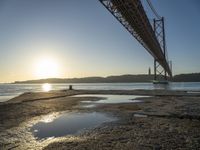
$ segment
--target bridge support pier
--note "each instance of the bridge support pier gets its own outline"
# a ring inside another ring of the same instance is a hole
[[[158,63],[156,59],[154,59],[154,81],[167,81],[168,79],[166,70],[162,68],[160,64]]]

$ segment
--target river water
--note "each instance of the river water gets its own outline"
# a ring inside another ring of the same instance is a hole
[[[151,83],[81,83],[61,84],[51,84],[51,90],[55,90],[68,89],[69,85],[73,85],[73,88],[76,89],[85,89],[92,90],[90,89],[99,90],[125,90],[144,89],[148,90],[155,89],[159,89],[178,90],[197,91],[200,91],[200,82],[181,82],[177,83],[171,83],[168,85],[161,86],[159,85],[155,85]],[[35,92],[44,91],[43,86],[43,84],[0,84],[0,102],[6,101],[16,96],[25,92]]]

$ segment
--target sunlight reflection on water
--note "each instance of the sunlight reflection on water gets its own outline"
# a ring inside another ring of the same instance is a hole
[[[52,85],[48,83],[44,83],[43,85],[42,83],[42,88],[44,92],[50,92],[48,91],[52,90]]]

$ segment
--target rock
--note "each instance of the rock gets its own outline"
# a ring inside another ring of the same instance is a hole
[[[155,145],[153,149],[154,150],[161,150],[162,147],[159,145]]]

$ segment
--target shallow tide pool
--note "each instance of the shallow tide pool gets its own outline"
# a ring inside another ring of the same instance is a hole
[[[41,121],[36,124],[32,126],[31,130],[36,138],[40,140],[43,139],[58,137],[60,137],[68,135],[74,135],[78,134],[87,129],[90,129],[98,126],[102,124],[102,123],[109,122],[117,120],[117,118],[109,116],[109,115],[102,113],[93,112],[89,113],[64,113],[60,115],[60,116],[50,120],[48,115],[46,121],[45,120]]]
[[[129,95],[115,95],[99,94],[84,94],[80,95],[76,95],[71,97],[99,97],[103,98],[97,101],[81,101],[84,103],[88,103],[103,104],[108,104],[123,103],[139,103],[144,101],[137,99],[138,98],[145,97],[150,97],[148,96]]]
[[[66,112],[56,117],[54,116],[46,116],[46,119],[44,119],[32,126],[31,130],[36,138],[40,140],[41,139],[45,139],[49,138],[60,137],[68,135],[76,135],[80,133],[86,129],[90,129],[100,125],[103,123],[117,120],[117,118],[115,117],[109,116],[108,114],[95,112],[85,113],[72,113]],[[84,95],[77,95],[72,97],[99,97],[103,98],[97,101],[82,101],[81,103],[81,107],[90,108],[96,107],[99,104],[105,104],[126,103],[139,103],[144,101],[138,99],[136,98],[145,97],[147,96],[126,95],[115,95],[95,94],[86,94]]]

